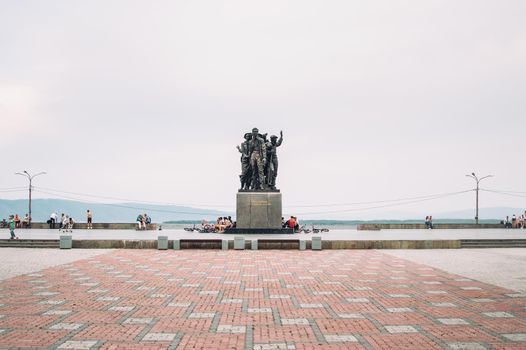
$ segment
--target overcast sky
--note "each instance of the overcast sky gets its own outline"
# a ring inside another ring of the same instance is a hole
[[[243,134],[255,126],[270,134],[284,133],[284,143],[279,149],[280,172],[277,181],[289,212],[317,212],[329,209],[344,210],[352,206],[299,208],[294,206],[374,201],[460,191],[475,186],[465,173],[496,176],[483,182],[484,187],[501,190],[526,191],[525,137],[526,133],[526,1],[282,1],[12,1],[0,0],[0,148],[1,152],[0,189],[27,185],[25,180],[12,174],[17,171],[48,172],[34,181],[37,187],[119,198],[193,205],[223,205],[234,209],[240,164],[236,145],[241,143]],[[427,213],[472,208],[475,194],[469,193],[460,196],[392,208],[388,210]],[[526,198],[482,193],[481,206],[526,206]],[[381,217],[382,211],[325,214],[329,217],[359,218],[368,215]],[[0,198],[25,198],[25,192],[0,192]],[[36,197],[53,197],[37,191]]]

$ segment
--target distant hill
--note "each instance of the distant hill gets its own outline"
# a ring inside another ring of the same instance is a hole
[[[137,203],[114,203],[110,204],[94,203],[56,199],[34,199],[32,202],[32,213],[33,221],[38,222],[43,222],[47,221],[51,213],[55,212],[60,216],[61,212],[67,214],[74,218],[78,222],[86,222],[86,210],[89,209],[93,212],[94,222],[134,222],[138,214],[145,213],[152,217],[152,221],[158,223],[170,220],[215,220],[218,216],[233,215],[231,212],[221,212],[213,210],[194,208],[190,207],[166,205],[156,205]],[[28,211],[28,200],[8,200],[0,199],[0,220],[7,217],[12,214],[18,214],[23,217]]]

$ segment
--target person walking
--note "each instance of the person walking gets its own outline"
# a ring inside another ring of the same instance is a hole
[[[13,216],[10,216],[9,228],[10,230],[10,239],[17,239],[19,238],[15,235],[15,231],[16,225],[15,220]]]
[[[92,213],[88,208],[87,213],[87,229],[92,229]]]

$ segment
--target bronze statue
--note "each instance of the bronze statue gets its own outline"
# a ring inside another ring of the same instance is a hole
[[[266,172],[267,176],[267,184],[269,188],[275,190],[276,180],[278,170],[278,166],[277,147],[281,146],[283,139],[283,133],[284,132],[280,131],[280,136],[279,141],[277,135],[272,135],[270,138],[270,142],[267,142],[266,146],[267,154],[267,168]]]
[[[254,128],[251,133],[244,134],[245,141],[237,148],[241,155],[241,173],[240,178],[241,186],[241,190],[263,190],[267,189],[276,190],[276,181],[278,166],[278,161],[276,149],[280,146],[283,140],[283,134],[280,130],[280,138],[274,135],[270,136],[270,141],[267,140],[267,134],[260,135],[258,129]]]
[[[236,147],[241,154],[241,176],[240,174],[241,188],[243,190],[249,190],[250,188],[251,179],[250,158],[248,151],[248,144],[251,138],[252,133],[246,133],[244,136],[245,141],[241,145]]]

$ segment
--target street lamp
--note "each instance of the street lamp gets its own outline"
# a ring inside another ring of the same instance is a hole
[[[484,179],[491,177],[493,177],[493,175],[489,175],[479,178],[476,176],[474,172],[469,175],[465,175],[468,177],[469,177],[473,178],[476,182],[476,214],[475,219],[477,225],[479,222],[479,183]]]
[[[27,177],[29,181],[29,210],[28,217],[29,215],[28,227],[31,228],[32,213],[31,209],[32,191],[32,180],[37,176],[41,175],[46,174],[46,172],[42,172],[32,175],[30,175],[25,169],[22,174],[18,172],[14,175],[19,175]]]

